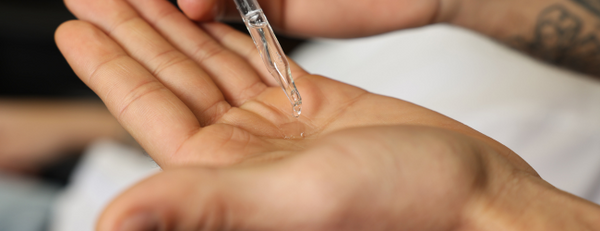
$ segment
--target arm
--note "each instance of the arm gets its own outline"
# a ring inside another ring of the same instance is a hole
[[[550,63],[600,77],[600,0],[527,0],[523,1],[513,0],[506,1],[492,0],[371,0],[337,1],[307,0],[302,1],[284,0],[262,0],[262,4],[274,26],[283,32],[303,36],[334,37],[348,37],[365,36],[434,23],[446,22],[472,29],[503,42],[510,46]],[[194,20],[208,20],[218,12],[239,18],[231,1],[219,0],[179,0],[179,4],[188,17]]]
[[[461,7],[454,12],[454,16],[443,19],[457,25],[466,27],[482,33],[505,43],[510,46],[547,62],[565,67],[581,72],[600,77],[600,0],[568,0],[550,1],[540,0],[518,1],[494,1],[462,0]]]
[[[52,162],[66,154],[81,151],[92,141],[101,138],[108,138],[125,142],[131,139],[114,118],[98,100],[77,100],[57,99],[53,100],[31,99],[0,99],[0,168],[6,170],[34,172],[41,167]]]

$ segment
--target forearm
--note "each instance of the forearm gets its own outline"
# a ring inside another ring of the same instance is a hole
[[[97,102],[93,100],[76,100],[66,101],[53,102],[56,107],[53,115],[62,120],[62,126],[66,132],[66,136],[69,148],[74,149],[79,149],[83,148],[93,141],[100,138],[105,138],[112,139],[126,143],[132,142],[132,139],[126,131],[122,128],[118,122],[110,113],[101,102]]]
[[[550,63],[566,67],[581,72],[600,77],[600,0],[528,0],[524,1],[518,0],[457,0],[453,12],[442,19],[454,24],[475,30],[498,40],[510,46]]]

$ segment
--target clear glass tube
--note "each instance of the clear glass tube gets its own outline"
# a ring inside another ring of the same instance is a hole
[[[288,98],[292,106],[293,115],[297,118],[301,114],[302,106],[302,99],[296,87],[291,74],[289,63],[265,15],[256,0],[234,0],[241,15],[264,62],[267,69],[280,85]]]

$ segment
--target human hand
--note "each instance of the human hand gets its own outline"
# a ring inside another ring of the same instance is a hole
[[[297,120],[291,115],[291,107],[282,91],[266,70],[250,38],[220,23],[204,24],[206,32],[190,21],[168,2],[160,0],[145,1],[139,0],[123,1],[67,0],[67,5],[75,15],[96,25],[79,21],[67,22],[59,28],[56,35],[57,44],[79,77],[101,97],[109,109],[140,144],[163,168],[185,165],[223,166],[245,162],[280,158],[303,149],[321,136],[342,129],[378,125],[418,125],[442,128],[458,132],[486,142],[523,169],[531,169],[519,157],[497,142],[453,120],[425,108],[403,101],[369,93],[361,89],[316,75],[310,75],[292,62],[292,72],[304,100],[302,116]],[[286,139],[296,128],[303,130],[305,139]]]
[[[62,157],[63,155],[83,150],[92,140],[102,137],[123,141],[127,139],[128,135],[102,104],[89,100],[78,100],[2,99],[0,103],[0,169],[16,172],[34,172],[45,165]]]
[[[447,130],[418,126],[376,126],[341,130],[324,136],[293,156],[277,162],[228,168],[183,168],[166,170],[132,187],[112,202],[103,213],[97,225],[98,231],[183,230],[311,230],[317,231],[346,230],[452,230],[456,231],[477,230],[598,230],[600,226],[600,207],[556,189],[531,172],[520,170],[484,142]]]
[[[569,68],[573,70],[599,77],[600,47],[600,30],[598,26],[600,22],[600,4],[593,0],[561,0],[553,1],[541,0],[519,1],[463,0],[361,0],[343,1],[321,0],[263,0],[259,2],[264,9],[272,25],[281,32],[298,36],[321,37],[334,37],[338,38],[368,36],[403,29],[443,22],[470,29],[499,41],[549,63]],[[214,19],[218,15],[222,15],[226,18],[240,18],[232,0],[178,0],[181,9],[192,19],[198,21],[206,21]]]
[[[302,36],[333,37],[353,37],[366,36],[383,33],[400,29],[423,26],[428,24],[442,21],[449,17],[456,4],[454,0],[364,0],[342,1],[320,0],[258,0],[264,10],[271,24],[280,31],[290,34]],[[233,0],[178,0],[179,6],[191,19],[198,21],[205,21],[214,19],[216,15],[221,14],[221,17],[230,18],[240,18]]]
[[[99,221],[99,231],[161,228],[165,230],[227,229],[236,230],[344,230],[493,229],[516,230],[549,225],[541,228],[564,228],[547,221],[561,220],[567,225],[578,225],[577,221],[594,221],[598,216],[597,206],[565,194],[547,184],[523,161],[504,146],[457,122],[427,109],[399,100],[371,94],[360,89],[319,76],[310,75],[294,64],[292,70],[304,99],[304,113],[296,123],[287,99],[266,71],[249,38],[221,24],[205,24],[206,34],[165,1],[114,1],[70,0],[66,3],[77,16],[94,24],[78,21],[69,22],[60,27],[56,36],[59,47],[78,75],[99,94],[111,111],[160,165],[166,170],[133,188],[112,203]],[[286,139],[286,123],[304,126],[306,137],[302,139]]]
[[[498,167],[497,159],[503,159],[483,142],[455,133],[429,127],[413,126],[376,126],[341,130],[324,136],[291,157],[272,163],[220,169],[191,168],[171,169],[158,174],[133,187],[113,201],[99,220],[98,231],[177,230],[368,230],[451,230],[455,227],[469,227],[473,210],[480,209],[470,203],[482,199],[488,185],[496,185],[515,169],[502,160]],[[500,174],[494,171],[495,178],[488,178],[491,170],[500,170]]]

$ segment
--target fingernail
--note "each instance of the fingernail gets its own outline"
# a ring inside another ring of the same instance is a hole
[[[159,229],[159,224],[155,216],[148,213],[139,213],[127,219],[123,222],[118,230],[119,231],[158,231]]]

